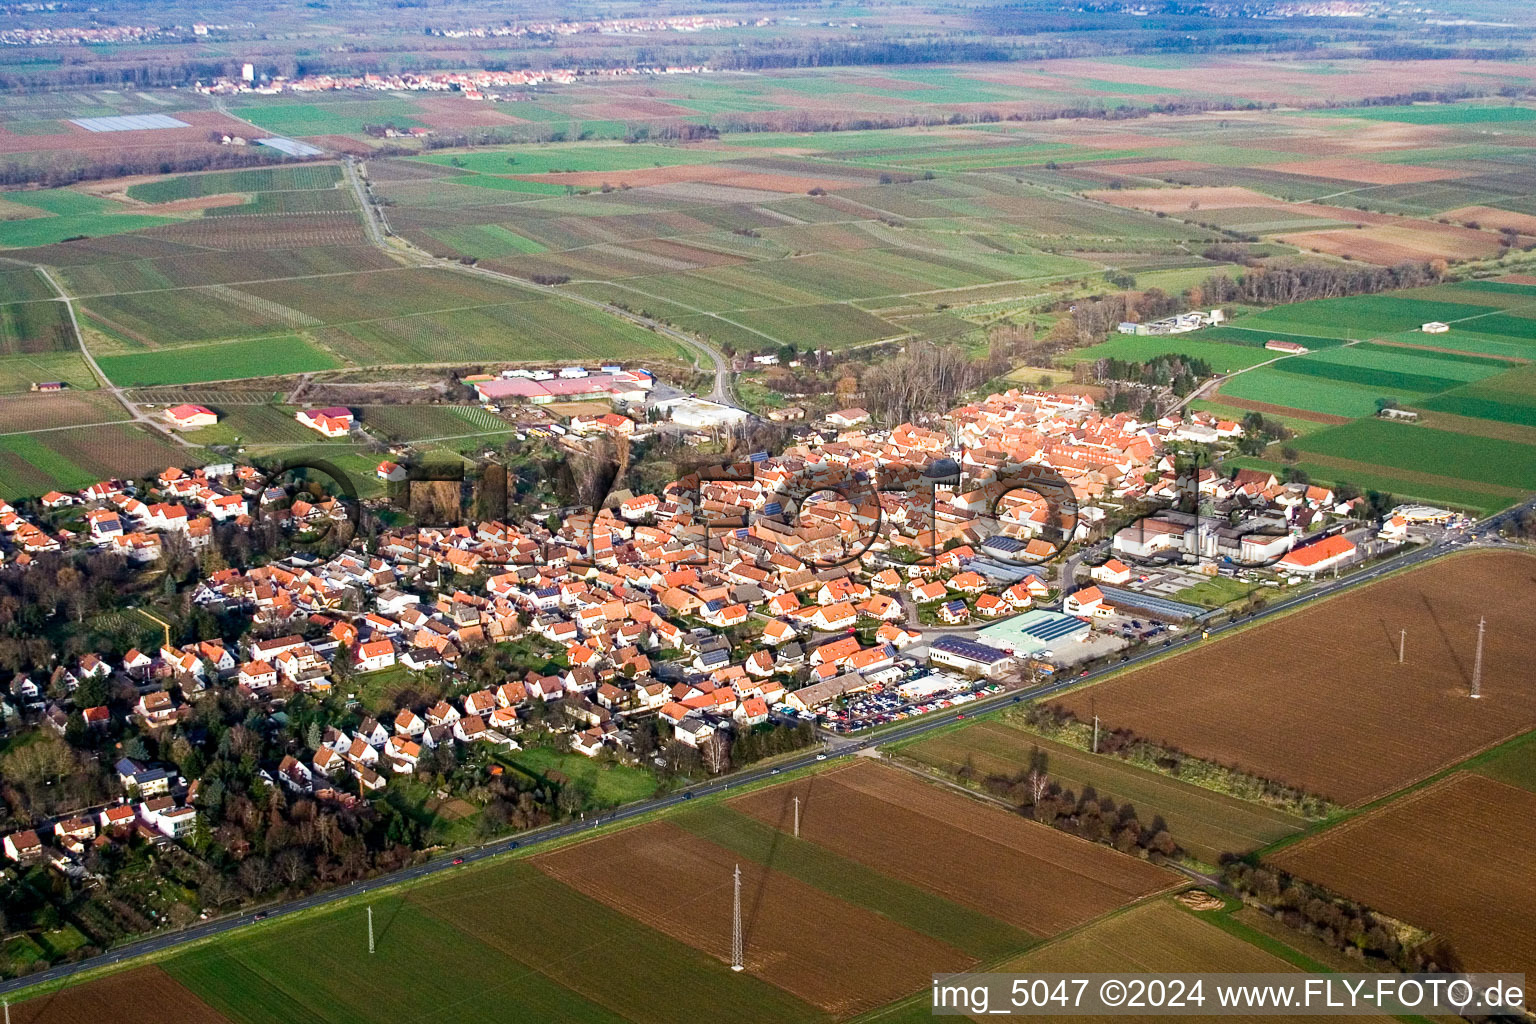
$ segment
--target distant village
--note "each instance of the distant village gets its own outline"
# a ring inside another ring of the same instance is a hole
[[[244,64],[240,77],[218,77],[209,82],[195,82],[194,91],[211,95],[229,95],[240,94],[273,95],[355,90],[402,92],[456,92],[470,100],[500,101],[522,98],[515,94],[506,92],[553,84],[572,84],[580,78],[618,78],[659,75],[704,74],[711,70],[707,65],[687,65],[527,69],[501,71],[465,70],[410,73],[317,74],[292,78],[258,76],[251,64]]]

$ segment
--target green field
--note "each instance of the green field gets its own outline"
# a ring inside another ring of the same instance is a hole
[[[457,168],[478,174],[499,175],[527,175],[569,172],[594,172],[636,170],[645,168],[717,162],[732,155],[722,151],[643,144],[616,145],[606,144],[567,144],[569,145],[480,149],[462,153],[438,153],[413,159],[432,164]]]
[[[1109,757],[1095,755],[1036,736],[998,719],[972,723],[897,747],[901,754],[950,774],[968,764],[981,773],[1013,777],[1029,770],[1031,751],[1037,748],[1047,756],[1047,771],[1054,783],[1080,794],[1087,786],[1123,805],[1133,805],[1145,826],[1161,816],[1174,839],[1204,862],[1214,864],[1222,852],[1244,853],[1305,829],[1305,820],[1272,808],[1254,804],[1147,771]]]
[[[1469,767],[1477,773],[1536,793],[1536,733],[1529,733],[1500,747],[1483,757],[1475,759]]]
[[[335,357],[301,337],[289,336],[98,357],[98,364],[112,381],[121,386],[148,386],[193,383],[281,375],[337,368],[342,365]]]
[[[71,239],[119,234],[176,222],[170,218],[128,213],[86,213],[4,221],[0,221],[0,247],[27,247],[47,245]]]
[[[1468,510],[1486,515],[1514,504],[1517,494],[1509,489],[1492,489],[1456,479],[1441,481],[1395,475],[1393,470],[1367,464],[1314,462],[1303,458],[1294,464],[1259,458],[1240,457],[1228,460],[1228,466],[1263,469],[1283,478],[1292,469],[1305,473],[1312,482],[1332,484],[1347,482],[1365,490],[1373,490],[1394,496],[1399,501],[1414,501]]]
[[[749,973],[733,974],[722,960],[669,938],[553,880],[525,861],[503,861],[489,868],[412,891],[410,901],[462,931],[469,941],[483,941],[518,961],[524,968],[579,994],[604,1013],[641,1024],[670,1024],[678,1018],[677,994],[683,991],[722,1020],[750,1024],[819,1020],[820,1013]],[[518,1012],[515,1005],[504,1007],[494,1019],[513,1020],[543,1019]]]
[[[131,198],[153,204],[212,195],[283,190],[308,190],[333,188],[341,179],[340,167],[334,164],[306,164],[302,165],[184,175],[130,186],[126,192]]]
[[[1252,330],[1273,330],[1326,337],[1369,339],[1415,329],[1425,322],[1440,321],[1452,324],[1454,335],[1456,322],[1469,318],[1501,313],[1499,308],[1466,303],[1407,299],[1388,294],[1378,294],[1302,302],[1273,308],[1236,321],[1234,326]],[[1448,335],[1432,336],[1438,347]],[[1480,325],[1471,329],[1483,332],[1484,328]]]
[[[1413,424],[1367,419],[1318,432],[1293,442],[1303,452],[1332,456],[1394,469],[1431,474],[1526,491],[1536,490],[1536,448],[1512,441],[1447,432]]]
[[[482,224],[478,225],[455,225],[432,229],[430,234],[462,255],[483,259],[520,254],[534,254],[546,251],[546,246],[499,224]]]
[[[1384,121],[1395,121],[1423,125],[1447,125],[1530,122],[1536,121],[1536,108],[1511,105],[1495,105],[1461,102],[1462,103],[1419,104],[1408,106],[1381,106],[1335,109],[1324,111],[1307,111],[1308,116],[1348,117]]]
[[[360,134],[366,126],[391,123],[398,127],[414,127],[421,123],[413,116],[417,108],[407,100],[390,98],[314,103],[298,103],[286,101],[267,101],[247,98],[240,103],[236,112],[238,116],[278,135],[299,137],[335,134]]]
[[[592,806],[610,807],[651,797],[657,789],[654,777],[646,770],[608,762],[602,762],[574,753],[561,753],[550,747],[527,747],[510,755],[510,760],[525,771],[540,778],[548,778],[555,772],[588,791]]]
[[[137,425],[118,423],[102,426],[86,426],[40,433],[0,435],[0,497],[14,498],[39,495],[53,489],[73,492],[108,477],[130,477],[163,469],[169,465],[199,465],[203,462],[194,451],[179,447]]]
[[[82,216],[92,214],[108,213],[121,208],[109,200],[94,195],[65,188],[17,191],[0,193],[0,197],[9,202],[22,204],[61,217]]]
[[[1314,351],[1343,345],[1346,339],[1321,337],[1311,334],[1294,334],[1274,332],[1257,327],[1249,328],[1240,325],[1247,323],[1251,317],[1226,325],[1203,329],[1198,335],[1203,339],[1264,347],[1268,341],[1275,340],[1293,342]]]
[[[1258,368],[1235,376],[1220,386],[1219,395],[1274,404],[1296,409],[1352,418],[1376,415],[1381,399],[1393,399],[1404,406],[1416,404],[1422,393],[1403,388],[1377,387],[1287,372],[1278,366]]]
[[[450,923],[399,897],[382,897],[371,901],[377,935],[383,933],[373,956],[367,952],[366,907],[348,906],[284,927],[259,929],[236,939],[172,958],[162,965],[173,976],[233,1021],[261,1024],[279,1020],[292,1024],[364,1022],[378,1019],[378,991],[384,989],[431,1007],[434,1021],[474,1023],[505,1016],[572,1024],[618,1024],[622,1019]],[[295,957],[289,941],[302,942],[305,955]]]
[[[1536,368],[1529,365],[1491,376],[1419,403],[1420,408],[1463,416],[1536,427]]]
[[[0,393],[27,392],[34,383],[50,381],[62,381],[77,389],[90,389],[98,386],[98,382],[80,354],[76,351],[20,355],[0,355]]]
[[[69,321],[67,309],[64,302],[41,300],[0,305],[0,356],[68,351],[76,348],[78,344]]]

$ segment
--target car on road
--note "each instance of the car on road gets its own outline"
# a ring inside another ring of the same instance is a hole
[[[682,799],[689,800],[693,799],[694,794],[690,792],[685,792]]]
[[[823,761],[827,759],[827,753],[818,753],[816,756],[816,760]]]
[[[464,858],[460,857],[453,859],[452,864],[456,866],[464,864]]]
[[[255,914],[252,920],[259,921],[264,920],[269,916],[269,912],[263,911]]]
[[[959,720],[964,720],[967,716],[963,713],[958,713],[956,717],[958,721]]]

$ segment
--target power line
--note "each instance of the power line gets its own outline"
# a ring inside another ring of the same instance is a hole
[[[739,864],[736,864],[734,872],[733,940],[732,953],[732,970],[738,972],[743,971],[743,946],[741,904],[741,874]]]
[[[1470,696],[1474,699],[1479,699],[1481,695],[1480,690],[1484,638],[1486,623],[1485,617],[1480,617],[1478,638]]]

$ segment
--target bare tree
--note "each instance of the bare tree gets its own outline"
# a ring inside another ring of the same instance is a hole
[[[1033,747],[1030,758],[1030,767],[1027,780],[1030,786],[1032,802],[1035,806],[1039,805],[1046,795],[1049,783],[1047,755],[1037,747]]]
[[[731,766],[730,749],[730,742],[722,732],[716,732],[704,742],[701,752],[704,766],[712,775],[718,775],[729,770]]]

